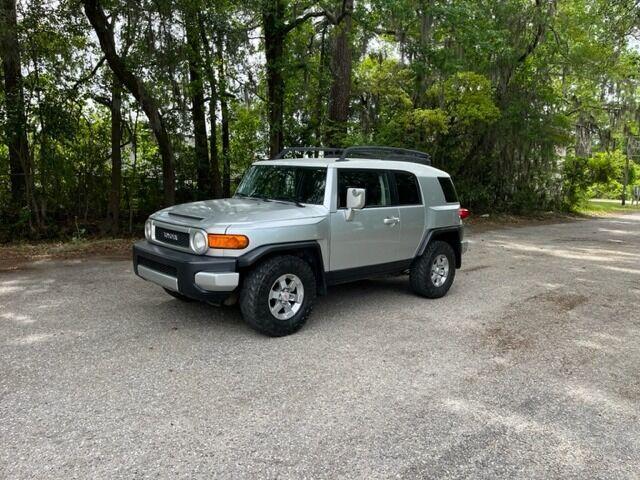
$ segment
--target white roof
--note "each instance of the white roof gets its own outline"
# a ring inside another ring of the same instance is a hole
[[[341,168],[376,169],[401,170],[410,172],[420,177],[449,177],[449,174],[433,167],[413,162],[392,160],[370,159],[359,158],[340,160],[337,158],[321,158],[300,157],[295,158],[264,160],[253,163],[259,165],[307,166],[314,167],[327,167],[331,166]]]

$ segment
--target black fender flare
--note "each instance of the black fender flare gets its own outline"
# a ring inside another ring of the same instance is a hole
[[[317,289],[320,295],[326,294],[327,284],[321,246],[316,240],[310,241],[301,241],[262,245],[238,257],[236,261],[238,269],[246,269],[250,268],[264,258],[275,253],[289,254],[299,254],[305,252],[310,253],[317,264],[313,266],[316,277]]]
[[[428,230],[424,235],[420,243],[416,254],[416,258],[420,257],[424,252],[431,241],[444,234],[448,234],[453,233],[457,235],[457,240],[453,246],[456,257],[456,268],[461,268],[462,246],[462,242],[464,235],[464,226],[462,225],[455,226],[435,228]]]

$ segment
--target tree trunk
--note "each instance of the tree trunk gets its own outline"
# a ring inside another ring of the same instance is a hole
[[[285,86],[282,71],[284,59],[284,41],[287,33],[283,30],[284,5],[283,0],[263,1],[263,27],[265,39],[265,51],[269,131],[269,150],[271,159],[282,150],[283,142],[283,123]]]
[[[199,26],[202,45],[204,46],[205,60],[205,69],[210,87],[209,112],[210,132],[210,163],[211,179],[210,192],[214,198],[222,198],[223,194],[218,157],[217,138],[217,109],[218,99],[217,84],[214,69],[214,62],[209,41],[207,36],[203,16],[199,15]]]
[[[189,90],[191,98],[192,108],[192,113],[197,171],[198,192],[200,196],[210,191],[210,187],[211,177],[209,169],[209,159],[206,126],[204,92],[201,71],[202,73],[202,59],[200,51],[200,41],[197,26],[192,18],[186,18],[186,33],[189,50],[189,64],[190,86]]]
[[[223,171],[223,197],[227,198],[231,196],[230,189],[230,154],[229,149],[230,145],[229,126],[229,115],[227,99],[226,80],[224,66],[224,47],[223,34],[218,34],[216,41],[216,49],[218,72],[218,77],[220,94],[221,116],[222,149]]]
[[[626,205],[626,197],[629,180],[630,158],[632,153],[631,144],[631,139],[630,132],[628,132],[629,136],[627,138],[627,149],[625,163],[625,168],[623,174],[623,181],[621,197],[621,205],[624,206]]]
[[[4,88],[7,120],[5,125],[6,131],[7,145],[9,152],[9,162],[12,200],[18,209],[29,205],[29,199],[27,193],[29,184],[30,164],[30,159],[22,84],[21,62],[17,31],[16,0],[1,0],[0,23],[0,55],[2,59],[2,68],[4,75]]]
[[[347,131],[347,123],[349,115],[349,110],[351,87],[352,57],[351,27],[352,23],[353,0],[343,0],[342,5],[342,20],[336,27],[331,63],[332,81],[329,106],[328,118],[327,145],[341,146]]]
[[[433,27],[434,19],[433,12],[434,0],[422,0],[418,8],[418,14],[420,21],[420,35],[419,50],[417,57],[419,61],[417,66],[418,68],[416,78],[416,94],[414,100],[414,108],[421,108],[424,103],[424,99],[428,84],[428,79],[426,73],[428,62],[428,54],[431,47],[433,35]]]
[[[122,134],[122,94],[121,85],[118,80],[114,78],[112,86],[112,93],[110,105],[111,115],[111,181],[108,206],[107,219],[107,229],[111,234],[115,235],[119,234],[120,216],[120,207],[122,176],[122,156],[121,152]]]
[[[99,40],[101,48],[110,67],[122,84],[136,99],[147,116],[149,124],[158,144],[163,163],[163,184],[165,205],[171,205],[175,203],[175,179],[173,150],[170,141],[163,119],[159,111],[156,100],[147,89],[142,80],[132,73],[118,54],[116,50],[112,26],[108,22],[102,6],[98,0],[84,0],[84,8],[86,15],[94,29]]]
[[[315,104],[311,117],[311,122],[314,130],[315,144],[321,147],[323,138],[322,131],[322,120],[324,116],[325,89],[326,81],[325,83],[326,56],[326,39],[327,27],[326,23],[321,32],[320,39],[320,50],[317,75],[318,88],[316,93]]]

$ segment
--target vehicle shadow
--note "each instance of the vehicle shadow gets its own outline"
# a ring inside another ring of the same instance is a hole
[[[326,296],[320,296],[316,298],[315,306],[311,322],[322,318],[326,319],[338,314],[348,316],[354,311],[359,311],[362,304],[367,304],[387,298],[390,302],[398,299],[402,296],[412,296],[407,275],[389,278],[366,280],[330,287]],[[200,329],[210,330],[215,324],[215,330],[219,333],[224,330],[228,332],[239,331],[248,331],[241,314],[239,305],[227,306],[216,306],[198,302],[186,302],[176,299],[169,298],[146,309],[148,313],[147,318],[152,318],[169,330],[177,328]]]

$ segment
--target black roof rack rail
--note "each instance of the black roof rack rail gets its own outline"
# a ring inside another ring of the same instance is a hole
[[[427,165],[431,165],[431,159],[429,154],[415,150],[401,148],[380,146],[354,146],[345,148],[325,147],[289,147],[285,148],[274,157],[274,159],[283,159],[290,155],[299,155],[309,158],[336,158],[336,161],[347,161],[351,158],[360,158],[374,160],[391,160],[409,162]]]
[[[354,146],[345,148],[337,161],[348,161],[349,158],[363,158],[375,160],[392,160],[416,163],[427,165],[431,165],[431,159],[429,154],[415,150],[394,147],[374,146]]]
[[[312,158],[340,158],[344,149],[340,148],[326,147],[289,147],[285,148],[276,155],[273,159],[283,159],[290,154],[300,154]]]

